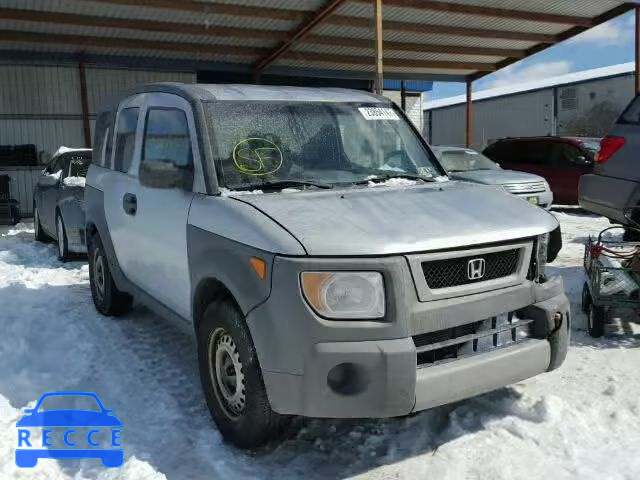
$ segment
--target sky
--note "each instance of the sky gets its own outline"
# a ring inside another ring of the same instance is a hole
[[[565,74],[585,70],[634,61],[634,43],[635,17],[633,11],[605,23],[571,39],[474,82],[473,89],[475,91]],[[464,94],[465,88],[464,83],[435,82],[433,91],[426,94],[428,99],[439,99]]]

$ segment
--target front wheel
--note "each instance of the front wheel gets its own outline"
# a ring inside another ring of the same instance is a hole
[[[58,259],[63,262],[67,262],[70,258],[70,254],[68,248],[68,242],[62,217],[59,212],[56,216],[56,231],[58,250]]]
[[[210,305],[206,310],[201,324],[198,330],[198,356],[201,381],[207,403],[212,417],[224,438],[241,448],[254,448],[262,445],[281,434],[287,426],[289,417],[278,414],[272,410],[268,399],[255,349],[243,315],[231,301],[223,301]]]
[[[34,203],[34,237],[37,242],[45,242],[49,239],[42,229],[39,214],[39,210]]]
[[[92,297],[96,309],[102,314],[108,316],[119,316],[125,314],[130,311],[133,303],[133,299],[131,295],[121,291],[117,288],[111,274],[109,264],[102,244],[100,238],[96,235],[89,243],[89,274]]]
[[[601,306],[597,306],[592,302],[589,306],[589,310],[587,316],[587,321],[588,333],[591,337],[595,338],[599,338],[603,336],[606,320],[606,312],[605,308]]]

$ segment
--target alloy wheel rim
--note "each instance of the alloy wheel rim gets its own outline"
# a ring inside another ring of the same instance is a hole
[[[103,258],[100,252],[96,252],[94,264],[95,280],[96,285],[99,296],[103,297],[104,294],[105,280],[104,263]]]
[[[246,401],[245,382],[243,366],[234,340],[224,329],[218,328],[211,337],[209,347],[209,368],[215,393],[226,415],[235,420],[243,413]]]
[[[38,236],[39,230],[39,216],[37,207],[35,208],[34,209],[34,231],[36,236]]]

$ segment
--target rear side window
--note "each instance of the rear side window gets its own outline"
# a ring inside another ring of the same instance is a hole
[[[117,123],[117,131],[115,145],[115,156],[114,169],[123,172],[127,172],[133,160],[136,130],[139,113],[138,107],[124,109],[119,113]]]
[[[640,95],[634,99],[623,113],[619,119],[618,123],[631,124],[640,124]]]
[[[94,143],[96,154],[93,159],[93,163],[100,166],[109,166],[112,148],[112,135],[113,131],[112,124],[112,112],[102,112],[97,118],[95,128]]]
[[[550,143],[541,141],[535,142],[518,142],[513,144],[513,157],[512,162],[517,163],[538,166],[547,165],[551,163],[551,147]]]
[[[143,161],[151,161],[169,163],[179,167],[189,166],[192,162],[192,152],[187,119],[184,111],[171,108],[150,108],[147,114],[143,148]]]

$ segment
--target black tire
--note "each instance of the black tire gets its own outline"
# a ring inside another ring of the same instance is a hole
[[[42,228],[39,215],[39,211],[34,201],[34,237],[36,241],[46,243],[50,238],[43,232]]]
[[[15,205],[11,205],[10,207],[12,219],[11,221],[11,225],[15,226],[19,223],[21,219],[19,210],[17,206]]]
[[[89,243],[89,271],[91,291],[94,304],[97,310],[102,314],[108,316],[118,316],[126,314],[131,310],[133,303],[133,297],[127,293],[118,290],[113,280],[110,270],[109,263],[104,250],[103,246],[99,237],[96,234]]]
[[[591,303],[589,309],[587,316],[587,327],[588,333],[591,337],[595,338],[599,338],[603,336],[606,320],[606,311],[604,307],[593,305],[595,304]]]
[[[240,448],[253,448],[258,447],[279,436],[285,431],[291,417],[278,414],[272,410],[268,399],[255,349],[243,315],[232,301],[225,300],[208,305],[204,313],[202,321],[197,333],[199,367],[202,386],[210,413],[224,438]],[[235,385],[229,386],[230,380]],[[227,381],[219,377],[225,376]]]
[[[587,283],[585,282],[583,286],[581,300],[581,306],[582,312],[586,315],[588,315],[590,306],[592,302],[591,296]]]
[[[56,212],[56,230],[58,259],[63,262],[67,262],[70,258],[70,254],[68,248],[68,242],[64,222],[60,212]]]

